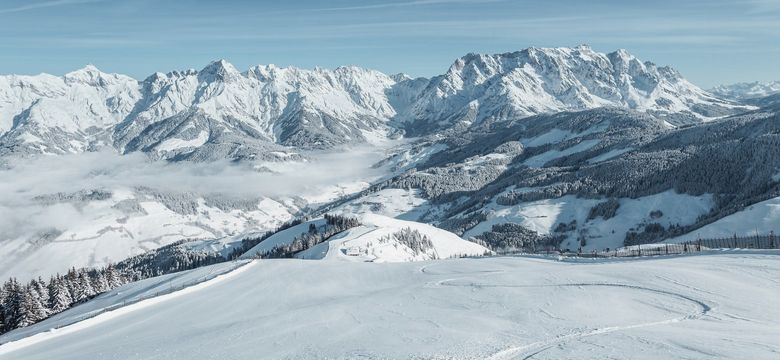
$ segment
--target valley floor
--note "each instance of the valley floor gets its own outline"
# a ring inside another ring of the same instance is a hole
[[[78,324],[0,346],[0,359],[168,359],[349,358],[372,359],[400,358],[575,359],[703,359],[707,358],[774,359],[780,358],[780,252],[763,252],[588,262],[569,262],[535,258],[511,257],[444,260],[413,263],[358,263],[338,261],[257,260],[176,296],[139,302],[129,312],[100,314],[87,326]]]

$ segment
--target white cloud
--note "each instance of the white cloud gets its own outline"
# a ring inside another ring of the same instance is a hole
[[[380,153],[362,149],[353,149],[348,152],[334,152],[315,155],[310,161],[305,162],[265,164],[275,172],[261,171],[252,166],[223,161],[205,163],[149,161],[143,154],[133,154],[122,156],[108,152],[58,156],[44,156],[36,159],[12,163],[10,168],[0,171],[0,184],[4,184],[0,196],[0,247],[7,241],[18,238],[30,238],[39,232],[53,229],[68,229],[70,224],[76,224],[87,220],[91,214],[83,214],[76,203],[47,204],[34,199],[38,196],[60,193],[71,194],[83,190],[125,190],[144,187],[162,191],[194,193],[198,195],[221,194],[242,199],[255,199],[263,197],[287,197],[318,194],[324,187],[338,184],[353,183],[357,180],[370,180],[379,175],[378,170],[372,169],[371,165],[380,159]]]
[[[0,14],[9,13],[14,13],[33,10],[47,8],[62,6],[81,4],[88,3],[93,3],[103,1],[101,0],[55,0],[53,1],[29,2],[25,4],[14,7],[4,8],[0,8]]]
[[[468,4],[501,2],[505,0],[414,0],[416,1],[398,2],[390,2],[373,4],[339,7],[324,8],[312,9],[315,11],[331,11],[354,10],[365,10],[398,7],[407,7],[431,5],[462,4]]]

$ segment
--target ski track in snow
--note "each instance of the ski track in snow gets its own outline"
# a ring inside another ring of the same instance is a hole
[[[593,336],[634,329],[669,324],[698,319],[708,314],[714,307],[703,301],[675,292],[627,284],[602,282],[590,283],[576,283],[529,285],[470,283],[458,284],[453,282],[476,276],[481,277],[504,273],[504,270],[485,270],[487,271],[469,272],[460,273],[465,277],[450,278],[433,282],[426,284],[430,287],[449,286],[455,287],[496,288],[544,288],[567,287],[610,287],[635,290],[670,296],[694,304],[699,310],[683,316],[663,320],[616,326],[611,326],[576,332],[568,334],[563,334],[543,340],[523,345],[511,347],[500,351],[488,357],[489,360],[519,359],[530,359],[556,345]],[[420,273],[431,275],[443,275],[431,273],[428,269],[435,264],[427,264],[418,269]],[[699,290],[692,287],[685,286],[693,290]]]

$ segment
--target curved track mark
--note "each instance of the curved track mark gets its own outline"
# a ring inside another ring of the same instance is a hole
[[[698,311],[687,315],[670,319],[627,325],[598,328],[591,330],[562,335],[520,346],[511,347],[494,354],[487,358],[492,360],[521,358],[528,359],[552,347],[553,345],[587,337],[632,329],[675,323],[683,321],[698,319],[711,311],[712,307],[704,302],[679,293],[634,285],[615,283],[575,283],[540,285],[511,285],[471,283],[463,284],[453,284],[457,279],[447,279],[435,283],[440,286],[468,287],[487,288],[494,287],[517,288],[573,287],[613,287],[643,291],[674,297],[695,304],[699,309]]]
[[[492,360],[517,358],[529,359],[551,348],[555,345],[578,339],[620,331],[674,323],[701,318],[712,310],[711,306],[704,302],[686,295],[670,291],[629,284],[600,282],[592,283],[574,283],[531,285],[515,285],[480,283],[454,283],[457,281],[465,279],[465,277],[450,278],[432,282],[426,284],[427,287],[437,287],[441,286],[487,288],[495,287],[514,288],[577,287],[612,287],[649,292],[677,298],[696,305],[698,311],[687,315],[670,319],[634,324],[599,328],[562,335],[524,345],[512,347],[498,352],[487,358]],[[428,275],[453,275],[484,276],[506,272],[503,270],[491,270],[457,273],[444,273],[438,274],[429,272],[428,268],[435,264],[429,264],[418,268],[419,272]]]

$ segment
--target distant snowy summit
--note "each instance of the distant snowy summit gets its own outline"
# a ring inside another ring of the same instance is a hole
[[[738,83],[730,85],[723,85],[710,89],[710,92],[724,98],[741,100],[746,99],[753,99],[765,97],[780,93],[780,81],[775,81],[771,82],[750,82]]]
[[[103,73],[92,65],[59,77],[46,74],[34,76],[0,75],[0,154],[64,154],[110,148],[122,153],[141,151],[162,159],[185,160],[287,158],[286,148],[327,148],[347,143],[374,142],[404,134],[423,135],[448,130],[458,130],[545,113],[607,107],[621,107],[648,113],[674,125],[702,122],[737,112],[745,108],[734,102],[721,99],[687,81],[674,69],[644,62],[623,50],[607,54],[599,53],[586,46],[571,48],[530,48],[516,52],[490,55],[470,54],[456,60],[444,74],[429,79],[389,74],[352,66],[331,70],[259,65],[242,72],[224,60],[214,61],[200,71],[190,70],[154,74],[141,81],[123,75]]]

